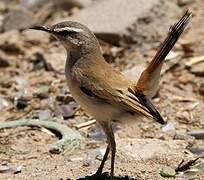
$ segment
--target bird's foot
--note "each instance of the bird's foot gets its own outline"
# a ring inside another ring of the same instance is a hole
[[[88,178],[91,178],[87,180],[110,180],[109,173],[107,172],[101,173],[103,172],[97,171],[97,172]]]

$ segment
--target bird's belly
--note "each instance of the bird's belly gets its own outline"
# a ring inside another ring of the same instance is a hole
[[[75,84],[70,84],[68,81],[69,88],[72,95],[76,102],[80,104],[83,109],[90,115],[94,117],[96,120],[101,121],[108,121],[115,120],[122,112],[122,110],[108,103],[99,101],[94,97],[90,97],[83,93],[79,87]]]

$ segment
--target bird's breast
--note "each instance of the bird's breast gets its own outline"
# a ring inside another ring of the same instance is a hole
[[[118,108],[108,103],[109,102],[105,102],[99,101],[101,100],[96,98],[98,97],[93,97],[88,95],[83,92],[83,89],[80,88],[80,84],[76,79],[72,78],[67,78],[67,82],[69,87],[70,92],[77,103],[79,103],[84,110],[90,115],[94,117],[96,120],[101,121],[110,121],[115,119],[121,112],[122,111]]]

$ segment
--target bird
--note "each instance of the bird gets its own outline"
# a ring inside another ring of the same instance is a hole
[[[169,31],[166,37],[159,47],[155,55],[141,74],[138,80],[131,80],[126,77],[119,71],[115,69],[108,63],[107,63],[102,54],[99,42],[93,32],[86,26],[78,22],[70,21],[66,21],[55,24],[51,26],[39,25],[34,25],[29,28],[50,33],[52,35],[59,40],[66,50],[67,55],[65,67],[65,74],[67,83],[70,91],[73,97],[81,106],[86,112],[96,119],[101,126],[107,137],[107,147],[99,168],[94,175],[99,176],[102,174],[104,166],[110,152],[111,152],[111,167],[110,178],[114,179],[114,169],[116,150],[116,143],[112,125],[114,120],[124,119],[131,114],[137,118],[139,114],[152,119],[161,124],[165,124],[165,121],[150,99],[156,94],[158,88],[162,66],[166,57],[173,47],[191,20],[192,13],[187,10],[177,23],[170,27]]]

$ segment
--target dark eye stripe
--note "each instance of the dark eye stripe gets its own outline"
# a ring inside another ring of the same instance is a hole
[[[75,33],[77,32],[64,30],[62,31],[57,32],[57,34],[62,35],[60,36],[65,36],[70,35]]]

